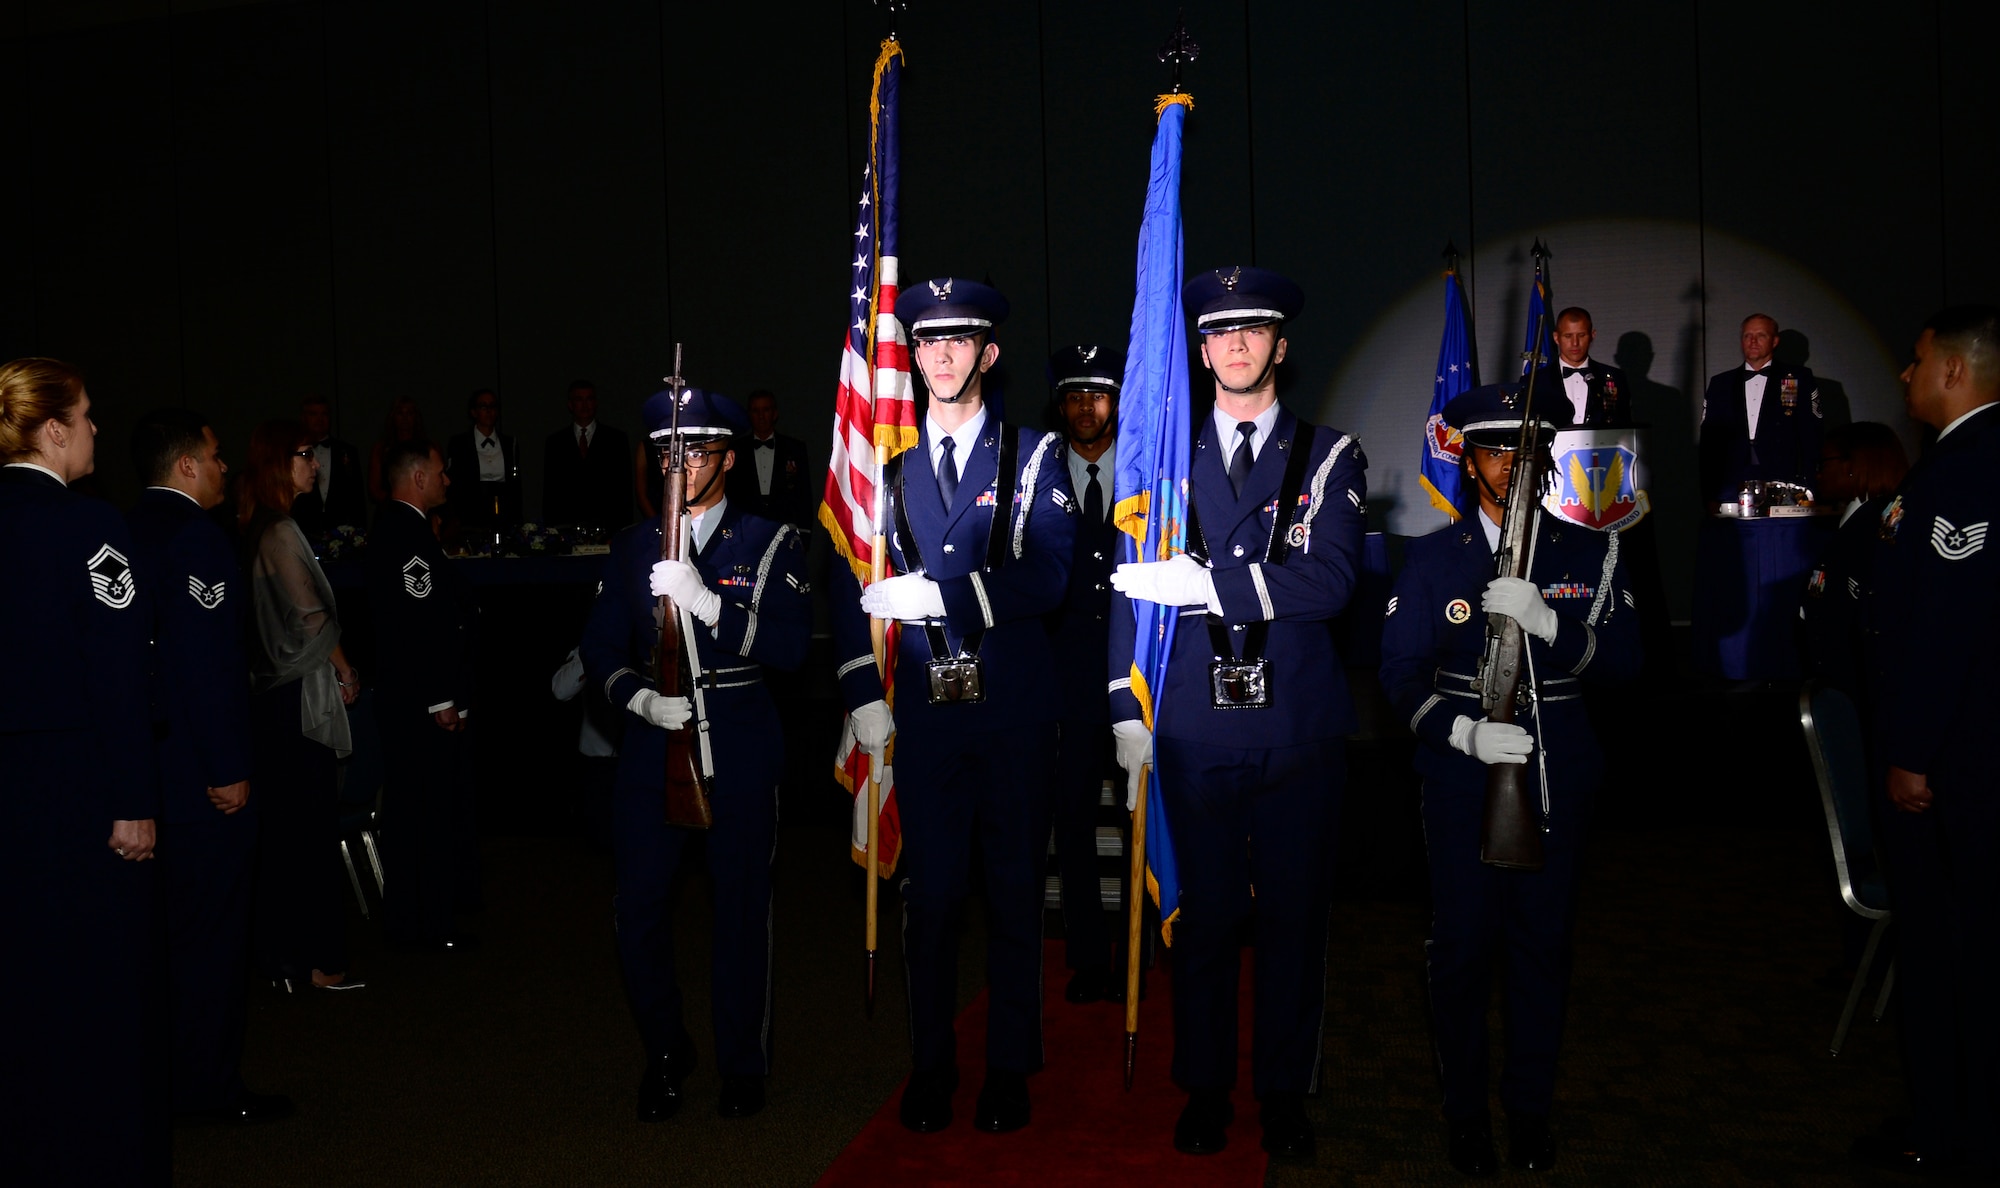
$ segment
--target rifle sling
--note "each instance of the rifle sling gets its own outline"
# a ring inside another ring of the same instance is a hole
[[[995,422],[1000,438],[994,503],[992,507],[983,572],[991,573],[1001,567],[1008,555],[1009,529],[1017,481],[1018,434],[1003,423]],[[906,512],[904,486],[909,450],[889,461],[893,473],[889,478],[892,508],[899,541],[908,573],[927,572],[926,567]],[[977,655],[984,635],[984,627],[967,632],[958,651],[951,650],[942,624],[927,621],[924,625],[932,659],[941,660],[956,655]]]
[[[1284,564],[1291,547],[1289,532],[1303,483],[1315,432],[1313,424],[1299,421],[1292,439],[1274,517],[1263,560],[1264,564]],[[1269,631],[1269,620],[1260,620],[1247,626],[1241,659],[1252,661],[1262,658]],[[1226,659],[1235,655],[1227,629],[1218,616],[1208,615],[1207,622],[1215,659]],[[1213,563],[1200,523],[1197,498],[1189,497],[1189,538],[1200,559]]]

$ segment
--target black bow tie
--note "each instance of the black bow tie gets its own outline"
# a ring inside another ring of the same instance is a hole
[[[487,438],[482,440],[481,444],[481,448],[493,448],[496,444],[496,440],[492,438]]]
[[[761,449],[774,449],[775,445],[775,439],[763,439],[754,442],[754,448]]]
[[[1745,372],[1745,379],[1754,378],[1766,375],[1768,368],[1760,369],[1751,369],[1746,367]]]
[[[1587,369],[1583,368],[1574,368],[1564,365],[1561,369],[1561,377],[1564,381],[1572,376],[1581,375],[1587,375]]]

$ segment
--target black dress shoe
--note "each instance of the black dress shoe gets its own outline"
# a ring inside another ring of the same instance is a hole
[[[1024,1128],[1030,1120],[1030,1103],[1025,1074],[996,1069],[989,1070],[977,1101],[974,1126],[990,1133],[1004,1133]]]
[[[1508,1114],[1509,1143],[1509,1161],[1514,1167],[1526,1170],[1541,1171],[1551,1168],[1555,1160],[1555,1152],[1546,1115]]]
[[[174,1122],[184,1126],[230,1126],[263,1124],[290,1117],[295,1111],[293,1101],[285,1095],[256,1093],[245,1089],[233,1106],[210,1110],[188,1111],[175,1115]]]
[[[1174,1145],[1180,1152],[1199,1155],[1219,1153],[1227,1146],[1226,1128],[1233,1120],[1233,1109],[1226,1089],[1198,1089],[1190,1092],[1189,1099],[1175,1126]]]
[[[1497,1172],[1498,1162],[1493,1145],[1490,1123],[1486,1117],[1481,1117],[1448,1123],[1448,1157],[1453,1166],[1463,1174],[1475,1177],[1491,1177]]]
[[[718,1104],[718,1113],[725,1118],[747,1118],[761,1111],[765,1104],[762,1076],[731,1076],[723,1078]]]
[[[696,1055],[691,1047],[679,1053],[649,1059],[641,1078],[637,1100],[636,1119],[644,1124],[670,1119],[680,1109],[682,1102],[682,1084],[691,1073],[696,1063]]]
[[[948,1127],[953,1119],[952,1098],[958,1084],[958,1074],[955,1065],[941,1069],[913,1072],[905,1089],[899,1108],[899,1119],[906,1128],[919,1133],[935,1133]]]
[[[1304,1108],[1302,1095],[1293,1093],[1270,1093],[1263,1099],[1261,1114],[1263,1133],[1261,1142],[1262,1148],[1273,1156],[1310,1162],[1315,1156],[1316,1142],[1313,1128]]]

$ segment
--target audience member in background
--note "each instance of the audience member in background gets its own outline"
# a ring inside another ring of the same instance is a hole
[[[477,942],[456,928],[455,913],[463,884],[476,882],[471,843],[473,792],[463,743],[474,664],[469,640],[477,607],[465,577],[450,566],[429,524],[430,512],[444,503],[450,481],[437,447],[420,438],[393,446],[385,453],[382,472],[393,496],[376,520],[368,550],[368,592],[380,653],[376,707],[385,755],[384,866],[394,872],[384,896],[385,926],[392,944],[429,951],[458,951]]]
[[[451,480],[448,502],[465,545],[476,550],[493,542],[496,535],[522,523],[522,500],[519,458],[515,437],[500,432],[501,402],[493,391],[483,389],[472,394],[468,402],[471,430],[451,437],[446,454],[446,470]]]
[[[354,446],[331,437],[332,416],[330,403],[324,396],[307,396],[301,405],[301,420],[310,435],[319,471],[314,487],[300,495],[293,505],[292,517],[308,538],[315,538],[339,526],[365,527],[367,502],[359,456]]]
[[[777,433],[778,412],[775,394],[762,390],[751,393],[746,401],[751,431],[737,443],[741,463],[728,474],[728,496],[734,504],[761,517],[807,529],[813,521],[816,498],[803,441]]]
[[[592,527],[613,533],[632,521],[633,475],[626,464],[631,448],[624,433],[597,421],[598,399],[590,380],[575,380],[569,385],[566,400],[572,423],[550,435],[545,441],[543,519],[550,524]]]
[[[1993,469],[2000,452],[2000,309],[1961,305],[1929,318],[1903,376],[1907,412],[1939,432],[1935,443],[1908,475],[1882,514],[1866,606],[1868,682],[1874,769],[1886,772],[1887,803],[1879,815],[1899,939],[1895,966],[1910,1109],[1907,1122],[1858,1141],[1852,1153],[1863,1162],[1914,1172],[1944,1172],[1956,1167],[1990,1184],[2000,1172],[2000,1021],[1993,988],[2000,983],[2000,768],[1993,762],[1991,738],[2000,714],[2000,635],[1991,622],[2000,600],[2000,545],[1988,537],[2000,514],[2000,486]]]
[[[248,667],[243,648],[243,588],[230,540],[206,513],[224,499],[226,468],[216,436],[200,413],[167,407],[143,415],[131,439],[135,475],[145,487],[128,517],[135,547],[134,562],[151,587],[152,711],[161,793],[158,829],[172,1004],[172,1107],[175,1115],[233,1122],[262,1122],[290,1113],[290,1099],[248,1091],[239,1072],[245,1021],[244,985],[257,813],[247,810],[252,765]]]
[[[1810,487],[1820,454],[1822,415],[1814,374],[1807,368],[1777,363],[1773,357],[1780,333],[1776,321],[1767,315],[1754,313],[1742,322],[1740,340],[1744,364],[1711,377],[1704,396],[1699,441],[1699,467],[1704,500],[1712,504],[1735,502],[1742,483],[1753,480],[1786,482]]]
[[[348,977],[335,762],[353,749],[346,708],[359,694],[359,678],[344,654],[334,593],[290,511],[296,497],[314,486],[317,466],[310,433],[299,421],[266,421],[252,430],[245,472],[239,484],[239,521],[253,626],[250,654],[253,773],[260,833],[255,890],[255,948],[262,975],[289,991],[299,987],[354,989],[362,984]]]
[[[383,469],[384,453],[395,444],[420,439],[429,440],[416,399],[406,394],[393,399],[377,438],[371,448],[368,476],[369,497],[378,508],[391,497]]]
[[[0,1095],[0,1177],[15,1185],[162,1184],[169,1180],[164,996],[156,992],[160,977],[153,856],[158,795],[146,692],[149,589],[129,566],[134,549],[126,523],[109,505],[73,493],[69,485],[93,470],[95,426],[81,374],[56,360],[27,358],[0,366],[0,555],[6,558],[0,589],[0,623],[6,627],[5,679],[0,681],[0,948],[7,970],[0,978],[0,1016],[8,1025]]]
[[[569,702],[582,696],[582,713],[576,750],[577,756],[580,833],[593,848],[609,853],[613,845],[612,796],[617,766],[617,737],[622,734],[622,716],[609,705],[600,686],[588,682],[579,649],[574,647],[551,679],[551,693],[558,701]]]
[[[1901,440],[1889,426],[1874,422],[1854,422],[1829,429],[1823,441],[1814,495],[1819,506],[1840,508],[1839,526],[1809,577],[1801,612],[1803,671],[1811,679],[1840,688],[1865,712],[1862,673],[1863,630],[1860,615],[1863,593],[1870,585],[1870,568],[1883,510],[1910,469]]]

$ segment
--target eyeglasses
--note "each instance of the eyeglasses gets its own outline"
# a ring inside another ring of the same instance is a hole
[[[685,463],[689,470],[698,470],[706,468],[711,459],[719,457],[728,452],[727,450],[694,448],[690,447],[684,451]]]
[[[309,446],[294,452],[292,456],[296,458],[309,460],[315,457],[315,448]]]

